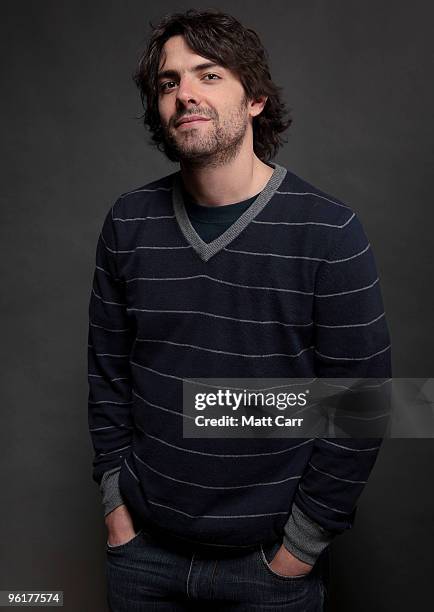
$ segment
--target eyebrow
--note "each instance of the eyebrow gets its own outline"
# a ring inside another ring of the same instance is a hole
[[[214,62],[204,62],[193,67],[190,71],[196,73],[209,68],[221,67],[220,65]],[[179,71],[172,69],[169,69],[158,72],[158,80],[165,78],[174,78],[179,77]]]

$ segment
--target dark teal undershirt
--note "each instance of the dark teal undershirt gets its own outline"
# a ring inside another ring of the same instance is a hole
[[[253,202],[257,198],[257,194],[243,201],[231,204],[212,206],[200,204],[196,203],[187,191],[183,188],[184,201],[186,210],[191,223],[195,230],[204,242],[209,243],[220,235],[235,222],[238,218]]]

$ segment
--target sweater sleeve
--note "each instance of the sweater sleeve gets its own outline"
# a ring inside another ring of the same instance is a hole
[[[88,350],[88,424],[94,452],[92,478],[100,486],[104,473],[115,468],[120,469],[124,455],[130,447],[133,433],[133,427],[131,411],[132,401],[132,386],[129,359],[135,334],[128,316],[123,282],[119,277],[116,257],[117,251],[117,239],[113,212],[116,202],[105,217],[96,248],[96,262],[89,305]]]
[[[102,500],[104,517],[119,506],[126,504],[120,492],[119,483],[119,476],[120,468],[117,467],[104,473],[100,485],[100,489],[102,496]]]
[[[387,379],[391,377],[391,359],[390,340],[376,266],[372,250],[358,217],[353,215],[351,222],[347,224],[328,257],[320,263],[316,279],[314,310],[316,373],[318,378],[374,378]],[[284,546],[298,558],[312,565],[320,553],[336,535],[352,527],[356,513],[357,501],[365,486],[378,454],[382,438],[351,438],[337,439],[315,438],[309,463],[299,483],[290,516],[284,528]]]

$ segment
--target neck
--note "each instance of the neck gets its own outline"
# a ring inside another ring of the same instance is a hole
[[[239,202],[247,199],[262,191],[269,179],[273,173],[273,168],[263,162],[254,154],[253,150],[246,152],[241,150],[237,156],[224,164],[215,166],[211,163],[207,166],[198,167],[184,160],[180,161],[180,170],[184,186],[197,202],[210,206],[217,206]]]

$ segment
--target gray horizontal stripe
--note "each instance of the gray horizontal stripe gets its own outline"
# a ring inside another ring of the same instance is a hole
[[[159,371],[147,366],[138,363],[131,360],[130,359],[129,363],[138,367],[152,372],[160,376],[166,377],[190,384],[198,384],[202,387],[206,387],[220,389],[222,386],[211,384],[206,384],[201,381],[197,381],[193,379],[186,379],[179,376],[174,375]],[[270,390],[278,388],[285,388],[285,389],[289,386],[297,386],[297,384],[292,385],[278,385],[270,387],[259,388],[255,388],[256,391],[261,391]],[[242,390],[244,387],[224,386],[228,389]],[[310,384],[318,379],[316,378],[304,384]]]
[[[138,246],[133,249],[133,251],[114,251],[118,253],[127,252],[134,252],[135,250],[142,249],[149,249],[166,250],[187,249],[192,249],[191,245],[185,245],[187,246],[181,245],[183,246]]]
[[[315,294],[316,299],[317,298],[326,298],[333,297],[350,294],[367,290],[371,288],[380,281],[379,280],[378,276],[375,281],[368,285],[356,289],[327,294]]]
[[[108,276],[115,281],[120,281],[121,279],[115,277],[114,278],[112,274],[100,266],[98,265],[96,265],[95,268],[103,272]]]
[[[335,260],[323,260],[327,263],[332,264],[344,262],[355,258],[358,257],[368,251],[370,247],[370,243],[368,243],[366,247],[364,249],[357,253],[349,257],[339,259]]]
[[[292,447],[276,451],[271,451],[255,453],[236,454],[220,453],[213,453],[207,452],[184,448],[166,441],[145,431],[141,426],[137,425],[137,427],[143,434],[152,439],[171,448],[173,448],[182,452],[214,457],[235,458],[246,458],[262,456],[278,455],[292,451],[313,441],[312,437]]]
[[[269,291],[277,291],[302,294],[305,295],[314,295],[314,292],[307,292],[299,290],[291,289],[278,288],[266,286],[253,286],[235,283],[215,278],[205,274],[199,274],[185,277],[136,277],[125,281],[126,283],[140,280],[163,281],[173,281],[190,280],[202,278],[205,278],[214,282],[220,283],[240,288],[264,290]]]
[[[334,228],[341,229],[347,226],[355,216],[355,213],[353,213],[346,222],[340,225],[336,224],[331,224],[327,223],[310,221],[306,222],[285,222],[283,221],[279,222],[263,221],[259,221],[255,219],[251,222],[253,223],[269,225],[284,225],[295,226],[314,225]],[[281,193],[280,191],[275,193]]]
[[[359,392],[359,388],[355,388],[351,387],[341,384],[335,384],[323,381],[325,380],[321,378],[321,384],[328,387],[346,389],[352,392],[354,391],[357,393]],[[393,379],[391,378],[384,380],[382,383],[371,385],[364,384],[363,389],[372,388],[377,388],[388,382],[389,382]]]
[[[115,382],[118,381],[125,380],[129,381],[131,379],[128,377],[116,377],[118,378],[107,379],[111,382]],[[98,378],[105,378],[104,376],[97,374],[88,374],[88,379],[89,377]]]
[[[324,298],[335,297],[360,292],[367,290],[376,285],[379,281],[378,277],[373,283],[356,289],[327,294],[319,294],[312,292],[266,286],[253,286],[230,282],[214,278],[208,275],[201,274],[184,277],[136,277],[125,280],[126,283],[138,281],[175,281],[192,280],[201,278],[205,278],[214,282],[247,289],[255,289],[271,291],[276,291],[301,294],[318,298]],[[198,312],[196,311],[154,311],[157,312]],[[200,313],[204,315],[209,313]]]
[[[279,484],[281,484],[290,480],[300,479],[301,475],[292,476],[278,481],[264,482],[254,483],[243,485],[221,486],[217,486],[205,485],[172,477],[157,470],[144,461],[133,451],[133,454],[139,462],[146,466],[150,470],[159,475],[167,479],[184,484],[197,487],[206,489],[221,490],[243,489],[244,488],[263,486],[269,486]]]
[[[289,259],[300,259],[312,261],[324,262],[330,264],[334,264],[344,262],[358,257],[367,251],[371,247],[369,242],[366,247],[361,251],[348,257],[335,260],[329,260],[322,258],[318,258],[305,256],[287,255],[272,253],[265,253],[232,249],[227,247],[223,247],[222,250],[235,253],[258,256],[265,256]],[[139,249],[171,250],[182,249],[191,249],[192,245],[174,246],[137,246],[133,249],[127,250],[115,250],[110,248],[107,244],[101,232],[101,238],[106,249],[113,254],[124,253],[132,253]]]
[[[367,452],[377,450],[381,447],[377,446],[368,448],[353,448],[342,445],[323,438],[319,438],[321,441],[326,443],[343,449],[346,450],[354,452]]]
[[[367,482],[368,481],[362,480],[353,480],[342,478],[337,476],[321,470],[316,467],[310,462],[309,461],[309,466],[316,471],[324,475],[336,480],[345,482],[353,484],[366,484]]]
[[[129,253],[134,252],[134,249],[130,250],[118,251],[114,250],[110,247],[108,245],[106,241],[102,232],[100,233],[100,237],[104,246],[107,251],[114,254],[122,252],[123,253]]]
[[[96,456],[99,457],[99,456],[103,456],[119,452],[119,451],[124,450],[128,448],[130,448],[131,445],[127,445],[113,450],[111,451],[98,453]]]
[[[305,256],[285,255],[278,254],[272,253],[266,253],[247,251],[232,249],[225,247],[221,250],[225,250],[229,252],[249,255],[260,256],[266,256],[289,259],[299,259],[315,261],[324,262],[330,264],[334,264],[344,262],[358,257],[367,251],[370,247],[370,243],[369,243],[364,249],[357,253],[348,257],[335,260],[330,260],[322,258],[318,258]]]
[[[125,303],[121,303],[105,300],[99,295],[95,292],[93,288],[92,287],[92,292],[95,296],[97,298],[106,304],[120,306],[127,306],[127,304]]]
[[[185,347],[203,351],[221,354],[244,357],[249,358],[258,358],[281,357],[289,357],[294,358],[299,356],[303,353],[309,350],[314,348],[313,345],[305,348],[295,354],[274,353],[268,354],[246,354],[220,350],[207,348],[196,345],[194,345],[183,343],[179,343],[167,340],[147,339],[137,338],[136,340],[139,342],[150,342],[168,344],[176,346]]]
[[[136,193],[145,192],[151,192],[164,191],[169,192],[173,189],[170,187],[158,187],[154,188],[142,188],[135,190],[130,191],[120,195],[118,199],[119,200]]]
[[[130,328],[117,329],[113,329],[109,328],[103,326],[92,322],[92,320],[90,320],[90,326],[93,327],[99,328],[109,332],[119,333],[123,332],[127,332],[130,331]]]
[[[386,417],[390,417],[390,412],[387,412],[382,414],[371,417],[366,417],[351,415],[340,414],[338,418],[344,418],[362,421],[370,421],[380,419]]]
[[[219,315],[212,313],[202,311],[188,310],[164,310],[154,309],[132,308],[127,308],[128,312],[132,311],[158,313],[181,314],[197,314],[207,316],[214,318],[219,318],[243,323],[266,324],[276,324],[291,327],[308,327],[313,325],[313,322],[303,324],[291,323],[287,323],[279,321],[262,321],[246,319],[241,319],[224,315]]]
[[[336,325],[328,325],[315,323],[316,328],[317,327],[330,328],[348,328],[357,327],[368,326],[374,323],[380,319],[381,318],[385,316],[385,312],[382,313],[382,314],[370,321],[365,323],[352,324]]]
[[[115,250],[108,246],[104,238],[102,232],[101,234],[102,242],[107,251],[114,254],[125,253],[133,253],[140,249],[168,250],[191,249],[191,245],[173,246],[137,246],[133,249],[127,250]]]
[[[355,213],[353,213],[348,220],[341,224],[332,224],[328,223],[311,221],[303,222],[286,222],[282,221],[278,222],[266,221],[261,221],[254,219],[251,222],[255,224],[272,225],[299,226],[312,225],[341,229],[347,226],[355,216]],[[150,216],[126,218],[114,217],[113,218],[114,221],[126,222],[133,221],[144,221],[149,219],[153,220],[168,219],[174,219],[176,215],[170,215]]]
[[[129,354],[119,354],[101,353],[96,353],[96,356],[99,357],[109,357],[120,358],[124,358],[129,357]]]
[[[138,398],[142,401],[149,405],[150,405],[160,410],[167,412],[176,416],[184,418],[188,418],[194,420],[195,418],[194,416],[186,414],[183,412],[178,411],[174,410],[168,408],[154,403],[147,400],[141,396],[135,391],[133,389],[132,393]]]
[[[176,215],[162,215],[160,216],[151,216],[141,217],[125,218],[113,217],[113,220],[116,221],[126,222],[133,221],[142,221],[150,219],[152,220],[167,219],[174,219]]]
[[[386,379],[382,382],[378,384],[367,385],[366,383],[364,386],[364,388],[377,388],[393,380],[391,377]]]
[[[249,518],[253,518],[269,516],[286,515],[288,514],[288,510],[280,512],[268,513],[262,513],[239,515],[193,515],[170,506],[155,502],[155,501],[148,499],[147,501],[150,503],[184,515],[190,518],[199,518],[222,519],[232,519]]]
[[[325,355],[321,353],[315,349],[315,353],[321,356],[321,357],[330,359],[335,360],[349,360],[353,361],[353,360],[357,361],[362,360],[367,360],[380,354],[391,348],[391,343],[384,348],[370,355],[363,357],[337,357]]]
[[[98,404],[107,404],[124,405],[128,405],[133,403],[133,401],[119,402],[109,400],[105,400],[93,401],[88,400],[88,403],[91,404],[97,405]]]
[[[98,431],[108,429],[122,429],[133,430],[133,427],[130,427],[123,424],[118,425],[107,426],[91,428],[90,427],[89,431]]]
[[[351,209],[347,206],[343,204],[337,202],[319,194],[311,192],[301,192],[281,191],[275,191],[276,194],[285,195],[296,195],[301,196],[312,195],[318,198],[320,198],[332,203],[339,207],[342,207],[348,210],[350,210]]]
[[[347,512],[339,509],[334,508],[323,503],[319,501],[311,496],[307,494],[301,486],[299,486],[299,491],[300,491],[302,495],[304,495],[312,501],[317,504],[328,509],[341,514],[348,514]]]

